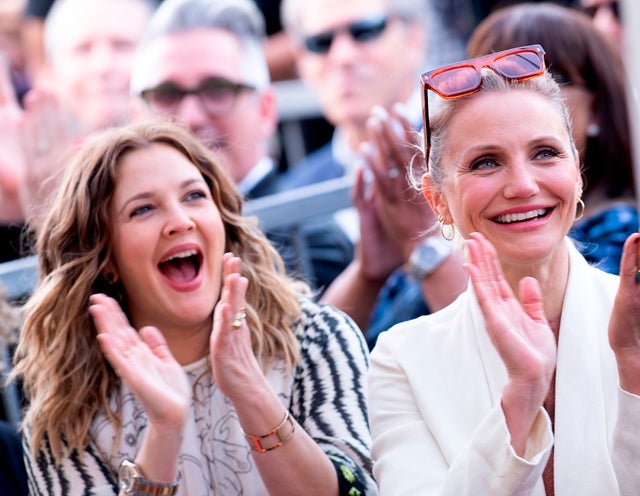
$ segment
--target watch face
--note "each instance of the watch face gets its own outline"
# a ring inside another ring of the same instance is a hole
[[[131,491],[133,487],[134,481],[136,475],[135,468],[130,465],[132,464],[123,462],[120,467],[119,472],[119,489],[124,492]]]
[[[421,280],[433,273],[444,261],[453,250],[453,245],[443,239],[430,237],[415,247],[409,259],[409,268],[411,273],[416,279]]]
[[[437,267],[442,260],[442,257],[436,247],[429,245],[421,245],[418,250],[414,262],[419,270],[426,273],[430,272]]]

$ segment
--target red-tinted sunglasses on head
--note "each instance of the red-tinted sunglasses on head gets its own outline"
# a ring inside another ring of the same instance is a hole
[[[545,53],[543,47],[537,44],[510,49],[445,66],[424,73],[421,77],[421,84],[423,92],[423,105],[424,135],[426,162],[428,168],[428,154],[431,147],[427,91],[431,90],[442,98],[449,99],[465,96],[474,93],[480,88],[482,80],[481,69],[486,67],[508,80],[513,81],[522,81],[543,75],[545,68]]]

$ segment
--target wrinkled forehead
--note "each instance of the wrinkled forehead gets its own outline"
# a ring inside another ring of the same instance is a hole
[[[248,61],[246,49],[241,40],[226,30],[215,28],[200,28],[172,33],[155,39],[146,44],[136,56],[132,86],[134,93],[157,85],[169,81],[188,87],[197,86],[202,80],[213,77],[218,77],[234,81],[244,82],[245,65]]]
[[[57,0],[61,5],[54,6],[45,22],[44,43],[48,58],[54,58],[60,53],[96,39],[106,39],[123,40],[137,43],[141,38],[151,14],[151,8],[145,0]]]

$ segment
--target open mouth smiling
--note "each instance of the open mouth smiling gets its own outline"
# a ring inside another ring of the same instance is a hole
[[[509,224],[528,221],[545,217],[551,212],[552,208],[540,208],[529,211],[517,213],[513,213],[501,215],[493,218],[493,221],[500,224]]]
[[[158,265],[159,270],[164,276],[173,281],[179,283],[187,283],[193,281],[198,275],[202,265],[203,257],[201,253],[195,249],[190,249],[172,255],[160,261]]]

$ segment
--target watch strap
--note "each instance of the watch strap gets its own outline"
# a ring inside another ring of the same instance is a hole
[[[180,473],[178,473],[178,477],[176,481],[171,483],[163,483],[146,479],[136,464],[129,460],[125,459],[120,463],[119,474],[119,486],[121,491],[125,494],[133,496],[144,496],[148,495],[163,496],[172,496],[176,494],[180,481]]]

